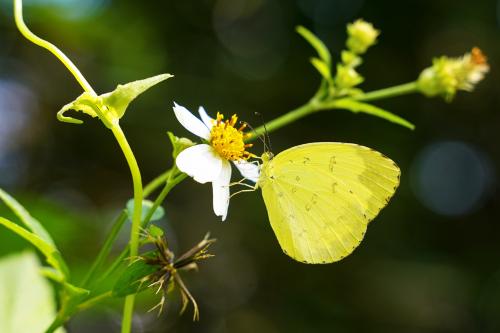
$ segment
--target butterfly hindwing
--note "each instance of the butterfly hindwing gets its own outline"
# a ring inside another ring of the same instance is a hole
[[[282,152],[263,165],[260,184],[272,227],[284,252],[296,260],[307,263],[328,263],[340,260],[352,252],[359,244],[363,238],[368,224],[388,202],[398,186],[400,170],[392,160],[373,150],[359,145],[343,143],[312,143],[294,147]]]

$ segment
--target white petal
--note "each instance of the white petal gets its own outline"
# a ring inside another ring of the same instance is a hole
[[[211,129],[215,120],[209,116],[208,115],[204,108],[201,106],[200,106],[198,111],[201,119],[208,128],[210,131]]]
[[[249,180],[255,183],[259,180],[260,174],[260,167],[255,163],[251,163],[247,161],[243,160],[233,162],[238,169],[244,178]]]
[[[174,102],[174,106],[173,109],[176,116],[178,120],[187,130],[196,135],[202,138],[202,139],[209,140],[210,135],[210,131],[207,127],[201,120],[196,117],[188,110],[185,107],[181,106]]]
[[[229,203],[230,193],[229,186],[231,175],[231,166],[228,161],[224,160],[220,174],[218,178],[212,183],[213,189],[213,208],[216,215],[222,217],[222,222],[226,219]]]
[[[219,176],[221,172],[223,160],[213,149],[212,147],[206,144],[200,144],[188,148],[182,151],[176,158],[176,166],[183,172],[194,178],[198,183],[203,183],[215,181]]]

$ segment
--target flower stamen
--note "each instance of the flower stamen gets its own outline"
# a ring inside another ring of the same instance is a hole
[[[221,113],[217,113],[217,117],[211,130],[210,137],[210,143],[220,156],[227,160],[233,161],[246,160],[256,156],[245,149],[254,146],[251,144],[245,144],[244,140],[251,136],[251,134],[242,132],[248,126],[244,123],[238,128],[234,127],[238,123],[238,118],[236,114],[232,115],[230,119],[224,121],[224,117]]]

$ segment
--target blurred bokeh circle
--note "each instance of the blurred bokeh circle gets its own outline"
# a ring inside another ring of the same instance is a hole
[[[488,158],[477,148],[469,144],[458,141],[439,141],[426,146],[417,157],[412,170],[412,185],[418,199],[429,209],[436,213],[447,216],[459,216],[470,213],[481,207],[493,182],[492,170]]]

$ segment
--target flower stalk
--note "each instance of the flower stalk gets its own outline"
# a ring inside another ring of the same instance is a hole
[[[64,65],[70,72],[81,86],[83,90],[91,94],[96,95],[94,90],[79,70],[74,64],[61,50],[51,43],[37,36],[31,32],[24,22],[23,17],[22,6],[22,0],[14,0],[14,13],[15,23],[22,35],[30,41],[39,46],[46,49],[56,56]]]
[[[340,109],[335,104],[335,99],[328,101],[321,101],[316,99],[312,99],[307,103],[278,117],[262,126],[256,128],[253,132],[253,136],[248,139],[248,141],[253,141],[266,132],[270,133],[302,118],[314,112],[335,109]],[[404,95],[418,92],[418,88],[416,82],[411,82],[409,83],[395,86],[357,95],[346,99],[363,102],[372,101]]]

